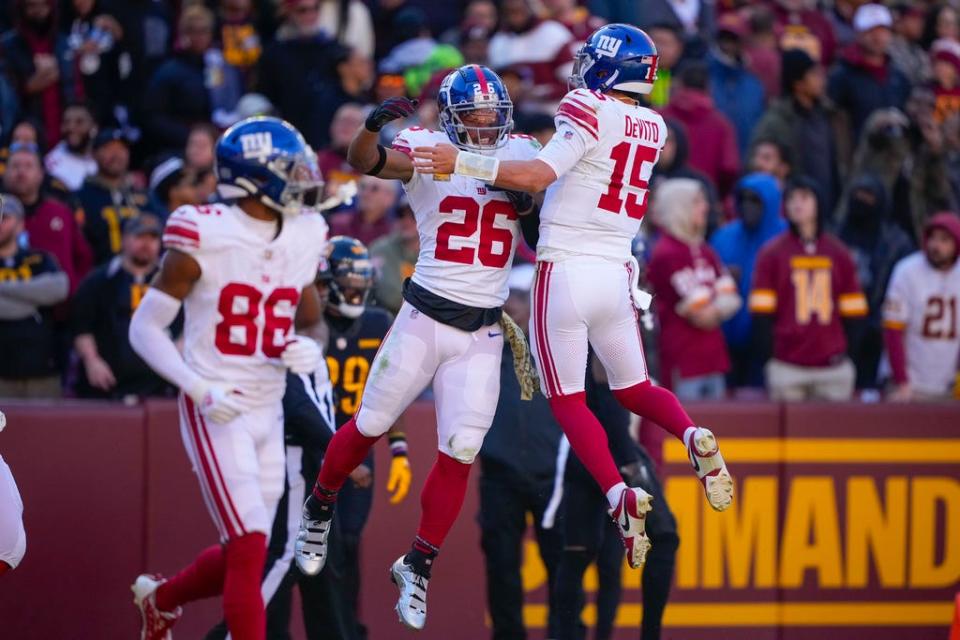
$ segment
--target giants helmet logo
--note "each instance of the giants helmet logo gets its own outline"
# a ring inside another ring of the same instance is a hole
[[[242,147],[243,159],[259,159],[263,161],[273,153],[272,136],[270,132],[257,132],[240,136],[239,140]]]
[[[616,55],[623,43],[621,39],[605,35],[600,35],[596,47],[597,56],[605,56],[613,58]]]

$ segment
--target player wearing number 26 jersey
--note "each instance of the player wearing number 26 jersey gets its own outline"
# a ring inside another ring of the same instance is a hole
[[[145,573],[132,586],[143,621],[142,640],[168,640],[183,603],[223,593],[225,620],[233,639],[264,640],[265,616],[260,587],[266,553],[266,542],[285,480],[282,400],[287,372],[314,373],[322,359],[320,348],[313,340],[293,333],[294,326],[310,326],[319,319],[319,302],[313,281],[324,250],[327,229],[320,214],[300,211],[314,204],[322,190],[313,153],[293,126],[274,118],[250,118],[227,130],[215,146],[219,193],[230,203],[177,209],[168,220],[162,239],[167,249],[159,274],[133,316],[129,333],[132,346],[153,369],[180,388],[180,433],[222,543],[204,550],[191,565],[167,581]],[[185,308],[184,349],[182,356],[165,331],[183,304]]]
[[[426,595],[432,564],[461,507],[471,466],[491,425],[497,404],[501,353],[506,333],[520,352],[524,341],[518,327],[503,316],[501,307],[508,294],[507,278],[519,230],[517,206],[509,195],[473,178],[456,175],[420,175],[411,157],[417,150],[442,142],[477,151],[485,157],[520,159],[535,157],[538,147],[531,139],[510,136],[513,108],[501,79],[487,68],[471,65],[450,72],[440,86],[438,104],[443,133],[416,128],[402,130],[389,150],[379,146],[377,133],[386,122],[412,113],[414,105],[405,99],[389,99],[373,112],[351,143],[349,158],[354,167],[376,176],[401,179],[416,216],[421,248],[415,271],[404,287],[404,303],[374,359],[357,414],[337,431],[327,451],[313,494],[305,504],[297,552],[297,563],[306,574],[319,573],[326,560],[328,534],[337,494],[350,472],[364,459],[373,443],[383,435],[426,386],[433,384],[438,426],[438,455],[421,495],[422,517],[412,549],[393,564],[390,574],[400,593],[396,609],[403,625],[419,630],[426,622]],[[529,213],[530,206],[520,206],[519,213]]]
[[[574,451],[606,493],[611,509],[627,548],[627,559],[633,567],[643,563],[649,544],[644,531],[644,519],[652,497],[640,488],[626,488],[610,455],[602,427],[585,403],[584,374],[590,345],[604,365],[614,394],[630,411],[653,420],[684,441],[713,508],[723,510],[731,503],[733,486],[711,431],[696,427],[671,393],[649,383],[639,330],[637,306],[645,308],[650,298],[636,288],[637,268],[629,250],[647,207],[647,182],[666,139],[666,127],[660,115],[639,105],[638,95],[649,93],[655,80],[658,56],[652,40],[642,31],[629,25],[612,24],[595,31],[577,53],[571,83],[576,87],[560,102],[555,119],[557,132],[534,161],[500,161],[460,151],[452,160],[454,172],[489,180],[500,188],[547,192],[540,216],[537,275],[532,293],[531,341],[544,392]],[[452,153],[436,148],[418,155],[430,171],[449,171]]]

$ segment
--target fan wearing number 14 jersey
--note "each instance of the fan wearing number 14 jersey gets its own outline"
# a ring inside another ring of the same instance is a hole
[[[391,98],[375,109],[353,139],[348,158],[354,167],[371,175],[401,180],[415,214],[420,240],[420,251],[414,275],[404,283],[404,303],[372,364],[356,415],[337,430],[327,450],[313,493],[306,502],[296,550],[297,565],[307,574],[319,573],[326,561],[327,543],[336,497],[346,478],[365,458],[369,450],[417,396],[432,382],[436,406],[439,453],[423,487],[421,521],[410,552],[395,560],[390,574],[400,593],[396,609],[402,624],[417,630],[425,625],[427,588],[434,560],[461,508],[470,469],[494,417],[499,393],[500,360],[505,337],[518,353],[526,348],[519,328],[501,312],[508,293],[507,279],[519,231],[518,212],[508,195],[473,178],[458,176],[421,175],[409,156],[414,147],[444,141],[494,157],[517,159],[534,158],[540,147],[530,138],[510,136],[512,105],[503,82],[489,69],[472,64],[450,72],[439,87],[438,104],[443,133],[413,127],[400,132],[389,150],[378,144],[378,131],[389,121],[412,114],[415,105],[404,98]],[[520,206],[520,213],[528,213],[531,206]]]
[[[595,31],[577,53],[571,83],[576,87],[563,98],[555,116],[557,132],[535,159],[528,161],[498,161],[442,146],[414,150],[420,172],[455,173],[484,179],[501,188],[531,192],[547,190],[540,217],[537,275],[532,292],[531,343],[544,392],[575,453],[607,495],[611,514],[622,535],[631,567],[641,566],[650,545],[645,533],[645,515],[653,498],[640,488],[624,485],[608,449],[604,431],[585,403],[584,386],[588,346],[592,346],[607,372],[612,392],[626,408],[661,425],[684,442],[712,507],[720,511],[730,506],[734,486],[711,431],[696,426],[671,392],[650,384],[639,329],[637,307],[645,308],[650,299],[636,287],[638,271],[630,249],[647,207],[647,182],[666,140],[667,130],[661,115],[639,105],[639,94],[649,94],[656,76],[657,50],[647,34],[631,25],[610,24]]]
[[[216,143],[218,190],[230,203],[181,207],[170,216],[162,239],[167,248],[160,271],[135,313],[130,326],[131,345],[154,370],[180,388],[180,428],[184,446],[199,481],[204,500],[220,536],[220,543],[203,550],[192,564],[167,580],[151,574],[139,575],[132,588],[142,619],[141,640],[167,640],[184,604],[223,593],[224,620],[235,640],[264,640],[266,621],[260,586],[272,522],[284,488],[285,470],[282,400],[287,372],[314,373],[322,359],[321,349],[312,339],[292,333],[295,327],[313,326],[319,319],[319,300],[313,281],[325,247],[327,228],[320,214],[300,210],[315,204],[322,189],[314,155],[298,131],[286,122],[273,118],[250,118],[230,127]],[[182,305],[185,309],[184,348],[182,357],[166,331]]]

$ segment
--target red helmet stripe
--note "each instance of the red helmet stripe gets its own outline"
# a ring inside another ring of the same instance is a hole
[[[479,82],[481,91],[482,94],[486,94],[489,90],[487,80],[480,66],[476,64],[472,65]]]

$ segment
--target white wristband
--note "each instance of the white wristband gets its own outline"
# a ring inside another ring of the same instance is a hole
[[[498,158],[470,152],[460,151],[457,155],[454,172],[458,175],[470,177],[489,182],[494,182],[497,176],[500,162]]]

